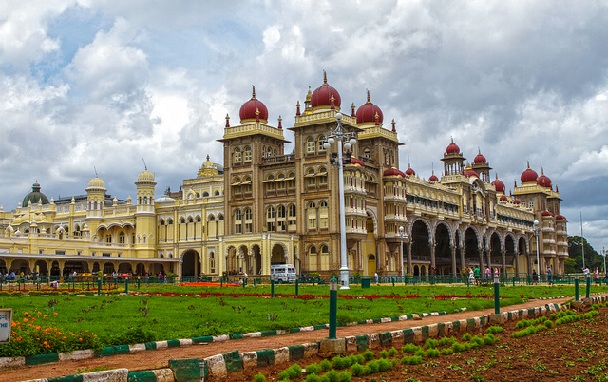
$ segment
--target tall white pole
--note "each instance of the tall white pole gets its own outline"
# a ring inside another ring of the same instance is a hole
[[[582,264],[583,270],[585,267],[584,246],[583,233],[582,213],[582,212],[579,211],[580,223],[580,228],[581,244],[581,248]]]
[[[349,284],[349,273],[347,252],[346,233],[345,205],[344,186],[343,163],[342,146],[343,140],[343,136],[337,136],[337,146],[339,178],[339,199],[340,209],[339,213],[340,217],[340,240],[341,262],[340,274],[341,284],[340,289],[350,289]],[[341,125],[340,117],[337,117],[337,122],[340,127]]]
[[[540,281],[540,269],[539,250],[539,221],[535,220],[533,224],[535,233],[536,241],[536,251],[537,263],[537,267],[538,271],[537,276]]]
[[[405,229],[402,225],[399,228],[399,233],[401,241],[400,250],[400,259],[401,275],[404,281],[405,281],[405,270],[404,265],[403,246],[403,241],[405,233]]]

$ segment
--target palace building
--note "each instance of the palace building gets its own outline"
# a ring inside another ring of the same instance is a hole
[[[508,195],[503,181],[491,178],[489,161],[479,152],[470,163],[452,139],[440,155],[444,166],[441,178],[432,173],[426,179],[410,168],[399,170],[399,142],[394,120],[387,124],[380,107],[372,103],[369,91],[366,103],[345,113],[340,93],[328,83],[325,73],[322,84],[313,91],[310,87],[303,105],[296,103],[294,125],[287,128],[293,135],[293,151],[285,154],[285,133],[280,116],[275,126],[268,122],[268,107],[256,97],[255,86],[250,100],[241,105],[238,125],[227,114],[223,136],[223,164],[203,161],[195,178],[184,180],[177,191],[157,195],[155,175],[145,168],[135,179],[135,197],[122,200],[109,196],[103,180],[95,176],[84,188],[85,194],[55,200],[47,198],[37,182],[13,211],[0,210],[0,270],[58,276],[71,272],[90,273],[174,274],[184,276],[236,274],[269,275],[271,264],[293,263],[298,273],[338,274],[340,267],[340,192],[344,194],[348,268],[352,274],[369,275],[459,275],[462,269],[472,266],[499,268],[503,275],[530,274],[536,269],[537,247],[541,273],[550,265],[555,274],[563,273],[568,247],[565,218],[560,213],[560,193],[541,169],[541,176],[528,165]],[[344,146],[343,188],[339,187],[336,144],[326,146],[330,132],[337,126],[336,113],[341,113],[342,130],[355,136],[352,147]]]

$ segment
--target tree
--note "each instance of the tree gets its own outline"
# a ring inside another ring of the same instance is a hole
[[[564,266],[565,273],[580,273],[583,268],[583,261],[581,251],[581,241],[583,250],[585,259],[584,263],[592,272],[596,267],[603,270],[603,259],[599,254],[588,242],[584,237],[576,236],[568,236],[568,245],[569,259],[565,261]],[[574,260],[573,264],[568,260]]]

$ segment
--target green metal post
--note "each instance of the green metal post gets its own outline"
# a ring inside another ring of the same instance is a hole
[[[512,283],[513,287],[514,287],[516,282],[516,278],[514,275],[512,278]]]
[[[271,297],[274,297],[275,295],[275,281],[271,279]]]
[[[591,277],[587,277],[586,280],[586,291],[585,295],[587,299],[588,297],[589,299],[590,295]]]
[[[296,277],[295,284],[295,296],[298,296],[298,284],[299,286],[298,281],[298,280]]]
[[[498,277],[494,277],[494,300],[495,314],[498,315],[500,314],[500,282]]]
[[[391,277],[392,286],[394,287],[395,283],[395,281],[394,277]]]
[[[142,278],[138,277],[138,291],[140,289],[141,285],[141,279]]]
[[[329,339],[336,339],[337,315],[337,279],[333,276],[330,282],[330,310],[329,333]]]
[[[224,287],[223,286],[223,277],[220,277],[220,288]]]
[[[98,277],[98,295],[101,295],[102,283],[102,278],[100,277]]]
[[[576,301],[580,301],[580,281],[579,279],[575,279],[575,299]]]
[[[128,292],[129,284],[129,280],[128,276],[125,280],[125,294],[126,294],[130,293]]]

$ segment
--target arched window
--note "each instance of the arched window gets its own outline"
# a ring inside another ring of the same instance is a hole
[[[250,233],[253,231],[252,228],[252,209],[248,207],[248,208],[245,209],[245,233]]]
[[[328,228],[329,224],[328,217],[329,217],[328,202],[324,200],[319,203],[319,228]]]
[[[370,159],[371,159],[371,150],[369,148],[365,148],[363,153],[365,158]]]
[[[266,215],[267,231],[270,232],[274,232],[276,228],[276,220],[275,222],[276,216],[276,210],[274,206],[269,206],[266,211]]]
[[[309,230],[316,229],[317,227],[317,210],[316,205],[313,201],[308,204],[307,214],[308,228]]]
[[[244,162],[251,162],[252,160],[252,150],[251,146],[246,146],[244,150]]]
[[[238,147],[237,146],[234,150],[233,155],[233,163],[238,164],[240,164],[242,160],[242,156],[241,149]]]
[[[309,154],[314,154],[315,150],[315,142],[313,137],[308,137],[306,141],[306,153]]]
[[[236,209],[238,210],[235,210],[234,219],[235,219],[234,223],[235,227],[235,234],[239,234],[242,233],[242,213],[240,209]]]
[[[317,144],[317,148],[318,152],[325,152],[326,150],[324,146],[324,144],[327,140],[325,136],[323,135],[322,135],[318,137]]]

